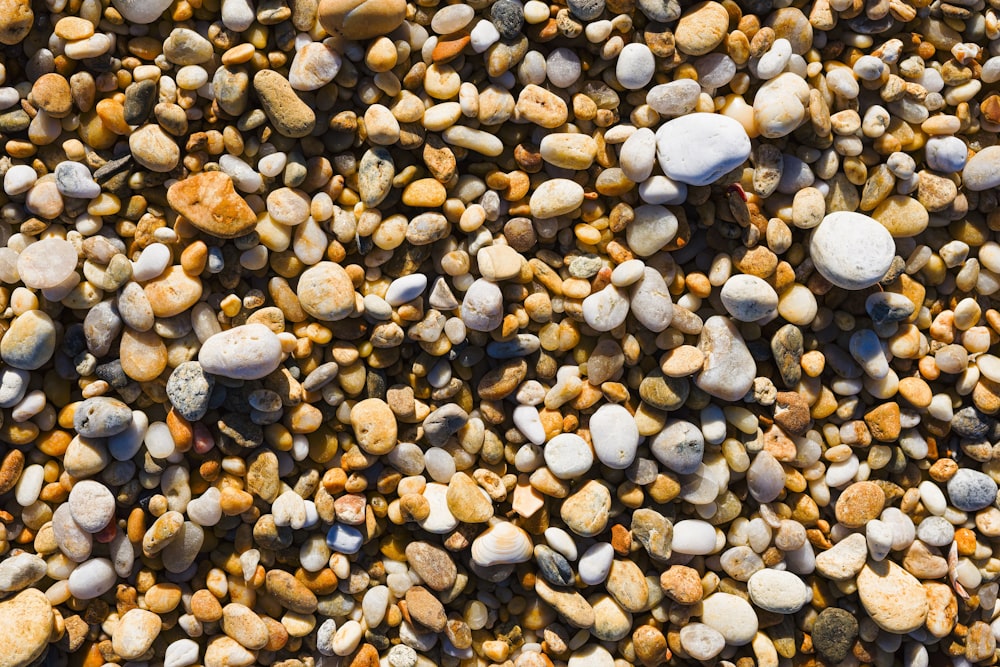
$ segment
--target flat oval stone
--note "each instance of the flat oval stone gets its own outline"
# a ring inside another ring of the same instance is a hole
[[[113,436],[124,431],[131,425],[133,417],[132,412],[128,405],[118,399],[107,397],[93,397],[85,400],[76,406],[74,414],[74,427],[79,434],[86,437],[100,438]]]
[[[701,618],[702,622],[722,634],[728,644],[735,646],[742,646],[750,643],[758,631],[758,621],[757,616],[750,603],[738,596],[731,594],[718,592],[702,601],[702,611]]]
[[[838,211],[827,215],[813,233],[810,243],[810,255],[818,271],[829,281],[839,287],[850,290],[861,290],[876,284],[887,272],[896,253],[893,238],[889,231],[877,221],[863,214],[847,211]]]
[[[974,191],[984,191],[1000,186],[1000,146],[989,146],[975,154],[966,164],[962,172],[962,181],[965,188]]]
[[[604,404],[596,410],[590,419],[590,430],[596,456],[602,464],[614,469],[624,469],[630,466],[635,458],[639,440],[639,432],[634,418],[625,407],[617,404]]]
[[[17,257],[17,272],[25,286],[36,289],[47,289],[61,286],[76,270],[79,255],[71,242],[57,238],[46,238],[32,243],[23,249]]]
[[[701,113],[693,113],[665,122],[656,132],[657,156],[664,174],[670,178],[691,185],[700,186],[709,185],[745,162],[750,154],[751,147],[750,140],[743,126],[736,120],[719,114]]]
[[[297,293],[301,307],[307,314],[324,321],[338,321],[346,318],[355,311],[355,293],[353,284],[349,276],[342,266],[333,262],[323,261],[303,272],[299,278]]]
[[[55,351],[56,339],[56,329],[51,317],[41,310],[31,310],[14,319],[0,341],[0,358],[11,367],[23,370],[37,370],[46,364],[52,357]]]
[[[887,560],[880,562],[870,562],[863,567],[857,578],[857,586],[859,599],[873,621],[882,629],[895,634],[905,634],[920,628],[925,622],[928,612],[928,600],[926,591],[918,579],[892,561]]]
[[[811,597],[811,592],[799,576],[791,572],[765,568],[752,575],[747,583],[747,589],[752,602],[761,609],[780,614],[791,614],[796,612],[806,604]]]
[[[277,369],[281,362],[282,354],[281,342],[271,329],[262,324],[246,324],[212,335],[202,346],[198,356],[198,361],[204,372],[233,379],[254,380],[265,377]]]
[[[5,667],[24,667],[34,664],[46,652],[54,625],[52,605],[44,593],[36,589],[28,589],[7,600],[0,602],[0,632],[5,639],[3,647],[0,651],[0,663]]]

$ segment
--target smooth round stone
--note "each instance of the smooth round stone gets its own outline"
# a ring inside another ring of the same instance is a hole
[[[580,436],[570,433],[563,433],[556,436],[545,444],[543,453],[546,465],[553,474],[561,479],[574,479],[583,475],[592,467],[594,456],[590,446]]]
[[[625,141],[620,150],[619,160],[621,169],[627,178],[637,183],[641,183],[649,178],[655,165],[656,152],[655,134],[650,128],[640,128]]]
[[[161,15],[171,5],[171,0],[114,0],[112,4],[129,23],[144,24],[154,23]]]
[[[348,40],[363,40],[389,34],[402,24],[406,14],[406,0],[320,0],[317,17],[322,27],[331,35],[341,35]]]
[[[799,576],[791,572],[767,568],[757,572],[750,577],[747,583],[747,589],[753,604],[764,610],[780,614],[793,614],[803,607],[811,597],[811,592]]]
[[[19,253],[17,261],[17,269],[21,280],[27,287],[35,289],[47,289],[60,286],[76,271],[78,256],[76,249],[69,241],[53,237],[40,240],[32,243]]]
[[[3,188],[5,193],[11,196],[22,194],[30,190],[37,180],[38,176],[34,169],[28,165],[18,164],[20,165],[13,165],[5,172],[3,180]]]
[[[604,582],[610,571],[614,558],[614,549],[610,543],[598,542],[587,549],[578,562],[578,571],[581,581],[588,585],[596,585]]]
[[[327,546],[336,553],[340,553],[348,555],[357,553],[360,549],[364,541],[361,531],[354,527],[336,523],[327,531],[326,542]]]
[[[638,43],[626,44],[619,55],[616,65],[616,77],[621,85],[628,90],[637,90],[646,86],[652,78],[655,70],[655,58],[647,45]]]
[[[68,500],[71,513],[75,522],[85,531],[91,533],[97,533],[107,526],[115,514],[115,498],[109,489],[99,482],[88,480],[81,480],[75,484],[70,492]]]
[[[809,101],[809,86],[799,75],[789,72],[785,72],[763,84],[754,96],[753,109],[753,118],[761,134],[767,138],[779,138],[790,134],[806,119],[807,105]]]
[[[778,303],[778,296],[771,285],[759,277],[747,274],[738,274],[730,277],[722,287],[720,297],[725,308],[732,317],[743,322],[752,322],[771,317],[776,314]]]
[[[758,621],[757,616],[750,603],[738,596],[731,594],[718,592],[702,601],[702,611],[701,618],[702,622],[722,634],[728,644],[735,646],[742,646],[751,642],[758,631]]]
[[[726,640],[722,634],[713,628],[703,623],[690,623],[682,627],[679,634],[682,647],[692,658],[703,661],[710,660],[718,655],[725,648]]]
[[[648,257],[658,252],[675,238],[679,226],[679,222],[673,212],[663,206],[647,204],[634,208],[634,218],[626,228],[626,238],[630,249],[637,255],[641,257]]]
[[[503,319],[503,296],[499,287],[494,283],[484,279],[477,279],[466,292],[461,305],[461,319],[468,328],[477,331],[488,332],[499,327]]]
[[[880,562],[871,562],[863,567],[857,578],[857,589],[859,598],[865,610],[874,622],[885,631],[897,634],[909,633],[919,628],[925,623],[928,613],[928,594],[917,578],[893,562],[888,560]]]
[[[933,137],[927,140],[925,147],[925,157],[928,167],[934,170],[949,174],[961,171],[966,164],[968,157],[968,148],[963,140],[953,136]]]
[[[344,319],[354,312],[355,304],[355,294],[354,287],[349,275],[338,263],[323,261],[303,272],[297,286],[297,293],[301,306],[307,314],[324,321],[338,321]]]
[[[672,179],[689,185],[700,186],[709,185],[745,162],[749,156],[751,148],[750,140],[743,126],[736,120],[719,114],[703,113],[693,113],[665,122],[656,132],[657,157],[664,174]]]
[[[749,492],[753,498],[762,503],[771,502],[779,496],[785,484],[785,477],[783,467],[769,451],[762,451],[757,453],[747,472],[747,483]]]
[[[69,593],[78,599],[87,600],[97,598],[113,588],[118,578],[111,561],[106,558],[94,558],[78,565],[70,575],[68,582]]]
[[[929,214],[922,204],[916,199],[900,195],[892,195],[881,202],[872,213],[872,217],[888,229],[891,235],[895,238],[916,236],[927,228],[929,221]]]
[[[101,187],[94,181],[90,171],[83,163],[64,161],[57,165],[55,172],[57,188],[63,196],[85,199],[91,199],[101,194]]]
[[[660,432],[655,435],[650,443],[650,450],[661,463],[671,470],[682,475],[694,473],[702,462],[704,451],[704,437],[700,429],[690,422],[679,420],[671,420]]]
[[[640,197],[643,201],[649,204],[659,204],[674,205],[683,204],[687,198],[687,185],[676,181],[665,176],[657,174],[640,183],[638,190]]]
[[[569,87],[579,79],[582,71],[581,62],[576,52],[565,47],[560,47],[553,50],[546,59],[546,75],[551,83],[555,86],[561,88]]]
[[[695,519],[681,520],[674,524],[671,547],[674,552],[692,555],[706,555],[712,553],[716,546],[716,535],[715,528],[707,522]]]
[[[422,529],[435,534],[448,534],[457,527],[459,522],[451,513],[448,507],[447,500],[448,485],[439,483],[428,483],[422,494],[428,501],[431,510],[426,518],[418,522]]]
[[[307,44],[297,51],[289,70],[289,82],[293,89],[302,91],[317,90],[333,80],[339,72],[342,64],[342,56],[323,42],[313,42]]]
[[[475,10],[471,6],[458,4],[456,5],[448,5],[438,10],[433,16],[431,20],[431,29],[436,33],[440,35],[448,35],[462,29],[471,22],[475,14]]]
[[[153,643],[159,635],[162,625],[160,617],[153,612],[143,609],[130,609],[120,619],[113,635],[112,642],[115,653],[126,660],[136,660],[149,651]]]
[[[646,103],[662,116],[680,116],[691,113],[696,107],[698,98],[701,92],[701,87],[698,82],[692,79],[681,79],[667,83],[656,85],[649,89],[646,95]]]
[[[563,178],[555,178],[544,182],[535,189],[530,198],[529,205],[532,216],[539,219],[546,219],[553,218],[570,213],[576,209],[584,202],[584,188],[574,181]]]
[[[126,430],[132,422],[133,417],[131,409],[122,401],[108,397],[96,397],[87,399],[76,406],[74,414],[74,427],[79,434],[85,437],[101,438],[113,436]]]
[[[427,279],[426,275],[417,273],[395,279],[389,286],[385,295],[385,300],[390,306],[397,307],[412,301],[420,296],[426,288],[427,284]]]
[[[614,469],[624,469],[630,466],[634,460],[639,442],[639,432],[634,418],[624,406],[607,403],[597,409],[590,419],[591,438],[598,459],[602,464]]]
[[[978,511],[994,503],[997,497],[998,485],[991,477],[981,472],[967,468],[961,468],[947,483],[948,496],[952,505],[963,511]]]
[[[625,292],[613,285],[608,285],[603,289],[585,298],[582,305],[583,317],[587,324],[596,331],[602,332],[609,331],[624,323],[629,311],[629,300]]]
[[[1000,186],[1000,146],[990,146],[980,151],[968,160],[962,172],[962,181],[965,188],[974,191],[985,191]]]
[[[827,215],[813,233],[810,243],[810,256],[821,275],[836,286],[850,290],[861,290],[876,284],[887,272],[895,255],[895,244],[889,231],[877,221],[863,214],[845,211],[839,211]]]
[[[198,355],[198,361],[204,372],[233,379],[254,380],[265,377],[277,369],[281,362],[282,356],[281,342],[271,329],[262,324],[246,324],[215,334],[205,341]]]
[[[52,357],[55,351],[56,339],[56,330],[54,322],[47,314],[39,310],[33,310],[25,313],[14,320],[0,342],[0,356],[7,365],[24,370],[35,370],[46,364]]]
[[[28,589],[7,600],[0,602],[0,633],[6,638],[0,651],[0,663],[5,667],[24,667],[35,664],[42,658],[48,646],[53,631],[54,619],[52,605],[44,593],[36,589]]]

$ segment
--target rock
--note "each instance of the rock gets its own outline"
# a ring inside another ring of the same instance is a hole
[[[666,596],[682,605],[693,605],[702,599],[703,589],[698,571],[692,568],[681,565],[673,565],[660,575],[660,586]]]
[[[743,398],[752,386],[756,371],[756,365],[739,332],[729,319],[719,316],[712,316],[705,321],[698,342],[698,347],[706,357],[702,371],[695,377],[695,384],[702,390],[715,397],[730,401],[737,401]]]
[[[180,150],[173,138],[157,125],[148,124],[128,136],[128,142],[132,156],[137,163],[153,172],[164,173],[172,171],[178,164],[180,159]]]
[[[427,586],[433,590],[441,592],[449,590],[454,585],[457,575],[457,570],[454,562],[447,552],[439,546],[426,542],[411,542],[406,547],[405,552],[407,560],[410,566],[421,578]]]
[[[420,586],[413,586],[406,591],[405,598],[407,610],[411,618],[418,623],[435,632],[442,632],[445,628],[447,621],[447,617],[443,606],[436,596]]]
[[[342,64],[342,58],[340,54],[325,43],[319,42],[309,42],[297,51],[289,69],[289,83],[293,89],[301,91],[317,90],[330,82],[337,76]]]
[[[599,534],[606,528],[611,506],[611,495],[607,488],[596,480],[590,480],[563,501],[560,511],[560,516],[570,530],[584,537],[589,537]]]
[[[333,35],[340,35],[349,40],[363,40],[388,34],[401,25],[406,15],[406,0],[321,0],[318,7],[317,17],[324,30]]]
[[[68,501],[74,521],[85,531],[91,533],[96,533],[102,530],[114,516],[116,505],[115,499],[110,490],[101,483],[90,480],[81,480],[75,484],[70,492]]]
[[[5,639],[0,645],[0,667],[29,667],[46,651],[54,626],[52,605],[42,591],[35,589],[28,589],[7,600],[0,602],[0,631]]]
[[[672,550],[677,553],[693,555],[708,555],[716,550],[716,533],[714,527],[707,522],[695,519],[685,519],[674,524],[671,545]]]
[[[212,42],[195,31],[187,28],[174,28],[163,42],[163,54],[167,61],[181,66],[201,64],[211,59],[213,52]]]
[[[701,92],[701,86],[693,79],[679,79],[668,83],[656,85],[649,89],[646,95],[646,102],[662,116],[681,116],[692,113],[696,107],[698,98]]]
[[[613,560],[608,577],[605,583],[607,590],[627,612],[638,613],[644,610],[648,601],[648,585],[641,569],[632,560]]]
[[[708,625],[701,623],[689,623],[680,629],[679,636],[681,645],[691,658],[703,661],[708,661],[717,656],[725,648],[726,640],[722,634]]]
[[[228,378],[246,380],[255,380],[263,378],[275,371],[281,363],[282,355],[281,342],[271,329],[262,324],[246,324],[213,335],[204,342],[198,354],[198,362],[204,372]]]
[[[47,564],[42,558],[34,554],[26,553],[21,553],[5,559],[0,565],[0,591],[6,593],[19,591],[42,579],[47,573]],[[2,652],[0,652],[0,660],[2,660]]]
[[[862,533],[853,533],[838,542],[831,548],[821,553],[816,556],[816,570],[823,576],[836,581],[848,581],[857,575],[865,564],[868,553],[866,538]]]
[[[88,600],[95,599],[106,593],[114,587],[117,579],[117,574],[111,561],[106,558],[92,558],[82,563],[71,572],[67,583],[70,594],[81,600]]]
[[[269,570],[266,575],[265,580],[266,590],[285,608],[293,612],[303,614],[310,614],[316,611],[317,605],[317,598],[308,588],[290,573],[282,570]]]
[[[570,433],[561,433],[549,440],[544,449],[544,457],[546,465],[553,474],[561,479],[574,479],[585,475],[593,464],[594,454],[589,444],[578,435]]]
[[[598,147],[596,141],[586,134],[552,133],[543,137],[539,145],[539,149],[542,159],[551,164],[558,167],[577,170],[589,168],[595,159]]]
[[[876,624],[882,629],[895,634],[905,634],[921,627],[927,618],[928,610],[927,594],[919,580],[891,561],[870,562],[863,567],[857,578],[858,596],[865,610]]]
[[[489,332],[499,327],[503,319],[503,296],[498,286],[493,282],[480,278],[473,282],[464,296],[461,307],[461,317],[466,326],[475,331]]]
[[[32,28],[34,21],[34,13],[32,9],[30,0],[0,0],[0,44],[9,45],[14,45],[18,44],[27,37]]]
[[[948,496],[952,505],[963,511],[978,511],[991,505],[996,501],[998,488],[997,483],[989,476],[979,471],[967,468],[960,468],[947,483]]]
[[[305,270],[299,278],[296,292],[302,309],[308,314],[322,321],[338,321],[346,318],[355,311],[356,301],[354,287],[350,277],[342,266],[333,262],[323,261]]]
[[[492,500],[486,492],[476,483],[474,479],[464,472],[456,472],[449,481],[446,499],[450,511],[455,518],[464,523],[484,523],[492,517],[494,512]]]
[[[631,531],[633,539],[641,544],[652,558],[660,560],[665,560],[670,557],[673,534],[673,526],[668,519],[654,510],[647,508],[640,508],[633,512],[631,524]]]
[[[978,152],[967,162],[962,172],[962,183],[965,188],[974,191],[984,191],[1000,186],[1000,146],[990,146]]]
[[[629,312],[629,301],[625,292],[614,285],[608,285],[600,291],[589,295],[583,300],[582,311],[585,322],[593,329],[600,332],[610,331],[624,322]]]
[[[195,422],[203,418],[209,409],[209,404],[215,381],[211,375],[207,375],[201,365],[194,361],[187,361],[180,364],[172,371],[166,385],[167,398],[180,415],[191,422]]]
[[[724,6],[716,2],[702,2],[685,11],[674,32],[677,49],[688,55],[695,56],[705,55],[715,49],[724,39],[728,30],[729,22],[729,15]]]
[[[655,435],[650,443],[650,450],[657,459],[665,466],[678,474],[685,475],[695,472],[701,464],[704,453],[705,443],[701,430],[690,422],[679,420],[671,420]]]
[[[722,115],[698,112],[682,116],[664,123],[656,132],[656,143],[658,160],[665,175],[674,180],[690,185],[698,186],[709,185],[745,162],[750,154],[751,146],[746,131],[740,123],[733,119]]]
[[[735,646],[742,646],[750,643],[758,629],[758,621],[757,616],[749,602],[733,594],[717,592],[704,599],[702,603],[701,622],[722,634],[728,644]]]
[[[753,107],[753,118],[762,136],[769,138],[779,138],[790,134],[806,120],[809,101],[809,86],[801,77],[791,72],[785,72],[763,84],[754,96]]]
[[[397,430],[396,417],[386,402],[377,398],[369,398],[358,402],[353,407],[350,414],[351,424],[354,430],[358,445],[362,450],[370,454],[379,456],[387,454],[396,446]]]
[[[101,187],[93,179],[90,171],[85,165],[75,162],[65,161],[58,164],[55,171],[56,177],[56,183],[60,193],[64,196],[85,199],[92,199],[101,194]]]
[[[850,528],[861,528],[880,515],[887,499],[881,487],[873,482],[866,482],[853,483],[845,489],[838,498],[835,507],[836,517],[839,522]]]
[[[780,614],[793,614],[803,607],[811,598],[811,592],[804,582],[795,574],[790,572],[765,568],[752,575],[747,582],[747,590],[754,605],[767,611]]]
[[[745,322],[751,322],[772,317],[777,313],[778,295],[768,283],[759,277],[746,274],[738,274],[730,277],[721,288],[720,297],[726,310],[734,319]]]
[[[148,2],[144,2],[141,0],[114,0],[113,5],[121,14],[124,19],[130,23],[145,24],[154,23],[161,15],[171,4],[170,0],[152,0]]]
[[[554,608],[568,623],[574,627],[586,629],[592,627],[595,621],[594,610],[586,600],[578,592],[571,590],[555,589],[550,586],[543,579],[539,578],[535,580],[535,591],[539,597]]]
[[[671,296],[662,275],[656,269],[645,267],[640,278],[630,288],[630,311],[637,322],[654,332],[659,332],[665,330],[673,320],[673,308]]]
[[[626,228],[626,236],[629,247],[635,254],[641,257],[648,257],[656,253],[673,240],[676,235],[679,224],[675,214],[665,207],[658,205],[643,205],[634,208],[634,218]]]
[[[122,432],[131,425],[133,417],[132,412],[128,405],[117,399],[106,397],[93,397],[85,400],[77,405],[74,414],[73,426],[79,434],[86,437],[99,438],[109,437]]]
[[[888,270],[896,253],[894,241],[889,231],[875,220],[857,212],[838,211],[827,215],[813,233],[810,243],[810,255],[818,271],[829,281],[839,287],[850,290],[862,290],[879,282]]]
[[[316,116],[312,108],[300,99],[288,80],[274,70],[262,69],[254,76],[253,85],[263,109],[279,134],[291,138],[300,138],[311,134],[315,126]],[[400,0],[389,0],[377,4],[391,6]],[[350,4],[331,0],[325,0],[324,4]],[[363,6],[374,5],[373,0],[368,0]]]
[[[167,190],[167,200],[171,207],[200,230],[215,237],[227,239],[240,237],[252,231],[257,222],[257,216],[244,199],[235,190],[232,179],[222,171],[209,171],[196,174],[175,183]]]
[[[581,205],[584,199],[584,192],[583,187],[574,181],[562,178],[557,178],[543,181],[532,193],[529,203],[532,216],[539,219],[547,219],[557,217],[572,212]]]
[[[17,256],[17,271],[21,280],[27,287],[35,289],[49,289],[62,285],[75,274],[79,257],[76,248],[68,241],[58,238],[45,238],[34,242],[23,249]]]
[[[629,412],[621,405],[606,403],[597,409],[590,418],[590,427],[594,450],[598,459],[602,464],[614,469],[624,469],[631,465],[635,457],[639,441],[639,435],[635,420]]]
[[[204,667],[249,667],[255,663],[257,658],[257,652],[248,650],[241,646],[236,640],[224,635],[219,635],[209,640],[204,656]]]
[[[638,43],[632,43],[626,45],[619,54],[615,72],[617,80],[626,90],[636,90],[644,88],[652,78],[655,68],[655,57],[647,45]]]
[[[625,610],[609,595],[600,594],[591,596],[588,602],[593,608],[595,619],[594,625],[591,629],[591,635],[602,641],[618,641],[627,636],[632,628],[632,615]]]
[[[134,660],[138,659],[149,651],[155,639],[159,636],[162,624],[159,615],[143,609],[131,609],[124,614],[119,621],[112,638],[114,651],[117,655],[126,660]]]
[[[620,166],[626,178],[634,182],[641,183],[649,178],[656,163],[655,138],[654,132],[648,128],[641,128],[635,131],[621,146],[619,158]],[[585,135],[564,135],[568,136],[587,136]],[[542,143],[544,147],[544,138]]]
[[[859,624],[854,615],[843,609],[836,607],[828,607],[819,614],[814,622],[812,634],[813,645],[822,658],[830,664],[838,664],[843,662],[850,653],[859,632]]]

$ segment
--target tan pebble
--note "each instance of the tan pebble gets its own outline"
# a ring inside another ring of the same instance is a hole
[[[200,173],[179,181],[170,187],[167,193],[167,199],[172,208],[182,215],[201,231],[220,238],[235,238],[250,232],[256,224],[257,218],[253,211],[242,197],[236,193],[231,178],[222,171]]]
[[[873,482],[858,482],[847,487],[839,497],[835,508],[837,520],[850,528],[859,528],[880,515],[886,501],[885,494],[881,488]]]
[[[202,285],[199,278],[186,274],[178,264],[169,267],[158,277],[144,285],[144,291],[156,317],[171,317],[179,314],[191,308],[200,298],[202,294]]]

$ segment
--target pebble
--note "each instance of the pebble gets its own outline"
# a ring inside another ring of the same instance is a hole
[[[393,31],[402,23],[406,13],[406,3],[402,0],[389,0],[385,2],[378,0],[321,0],[318,7],[317,18],[325,30],[331,34],[338,34],[349,40],[362,40],[387,34]]]
[[[964,468],[959,470],[947,481],[947,490],[950,501],[955,507],[963,511],[977,511],[985,508],[995,503],[998,489],[997,484],[991,477],[979,471]]]
[[[198,362],[204,372],[222,377],[243,380],[256,380],[265,377],[274,371],[280,365],[282,354],[281,342],[269,328],[261,324],[247,324],[214,334],[204,342],[198,354]]]
[[[997,169],[998,161],[1000,161],[1000,146],[990,146],[976,153],[969,159],[962,170],[962,185],[972,191],[982,191],[991,189],[1000,185],[1000,174]]]
[[[236,193],[232,179],[225,173],[216,171],[197,174],[176,183],[170,187],[167,193],[167,200],[171,207],[183,216],[201,231],[220,238],[234,238],[244,235],[256,225],[256,216],[245,200]]]
[[[729,593],[717,592],[705,598],[702,602],[701,622],[721,634],[728,645],[742,646],[750,643],[759,628],[757,616],[749,602],[738,596]]]
[[[714,182],[746,161],[750,154],[750,141],[743,126],[734,119],[705,113],[691,113],[664,123],[656,132],[656,147],[659,164],[667,177],[691,186],[704,186]]]
[[[0,630],[12,641],[6,641],[0,652],[0,665],[7,667],[21,667],[35,663],[46,652],[54,624],[53,607],[44,593],[36,589],[27,589],[8,599],[0,602]]]
[[[762,279],[751,275],[742,274],[733,276],[722,286],[720,297],[727,312],[738,321],[751,322],[772,317],[777,313],[778,295],[770,285]]]
[[[590,418],[591,435],[595,454],[598,460],[604,465],[614,469],[624,469],[629,467],[635,459],[639,442],[639,433],[634,418],[624,407],[614,404],[605,404],[598,408]]]
[[[810,242],[810,252],[817,270],[829,281],[839,287],[850,290],[860,290],[874,285],[885,275],[895,254],[895,245],[888,230],[875,220],[859,213],[839,211],[827,215],[813,233]]]
[[[928,602],[926,590],[915,577],[891,561],[866,564],[857,576],[857,587],[860,602],[873,621],[881,628],[891,633],[904,634],[915,630],[924,624],[928,613]]]
[[[803,607],[811,599],[811,592],[797,575],[790,572],[766,568],[752,575],[747,582],[747,590],[754,605],[767,611],[780,614],[793,614]]]
[[[621,85],[628,90],[636,90],[645,87],[653,77],[655,66],[655,58],[647,45],[634,43],[625,46],[620,53],[616,65],[615,75]]]
[[[141,609],[131,609],[122,616],[119,621],[112,638],[113,647],[117,655],[127,660],[135,660],[146,654],[160,633],[161,627],[160,617],[152,612]]]

